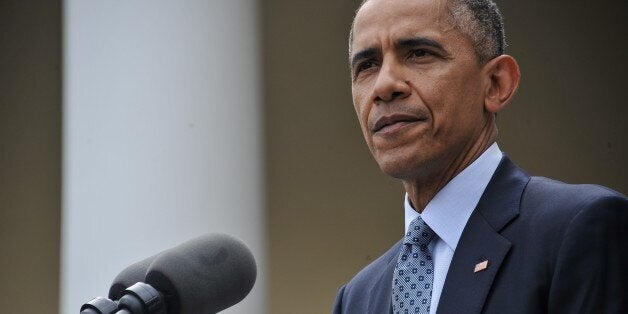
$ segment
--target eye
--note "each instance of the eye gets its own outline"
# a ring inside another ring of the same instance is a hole
[[[359,63],[356,67],[356,71],[355,69],[356,74],[373,67],[375,65],[373,61],[366,61]]]
[[[357,64],[356,65],[353,73],[353,77],[356,78],[365,72],[370,72],[373,68],[377,67],[377,62],[373,60],[366,60]]]
[[[415,49],[410,52],[410,57],[413,58],[419,58],[428,56],[432,55],[431,53],[423,49]]]

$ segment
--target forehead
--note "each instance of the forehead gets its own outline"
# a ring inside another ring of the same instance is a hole
[[[351,51],[381,45],[383,41],[392,40],[407,37],[423,36],[428,37],[440,37],[454,29],[451,16],[447,7],[447,0],[369,0],[362,6],[356,15],[354,22]]]

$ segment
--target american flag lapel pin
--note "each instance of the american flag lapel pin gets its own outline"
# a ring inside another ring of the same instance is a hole
[[[485,270],[488,266],[488,260],[485,260],[475,265],[474,272],[475,273]]]

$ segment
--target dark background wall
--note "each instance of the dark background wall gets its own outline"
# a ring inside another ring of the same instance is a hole
[[[61,180],[61,1],[38,1],[0,0],[0,114],[0,281],[0,313],[55,313],[58,307]]]
[[[270,313],[315,313],[329,313],[337,287],[400,238],[403,226],[402,189],[399,183],[381,174],[363,141],[351,103],[349,74],[346,61],[347,32],[358,1],[317,0],[263,0],[266,110],[267,205],[269,216]],[[510,46],[507,51],[518,59],[522,70],[522,83],[515,99],[498,118],[500,146],[521,166],[534,175],[544,175],[572,183],[589,182],[603,184],[624,193],[628,191],[626,175],[626,103],[624,99],[627,38],[625,15],[628,4],[624,1],[505,1],[498,1],[504,14]]]
[[[508,51],[518,59],[522,70],[522,82],[515,100],[499,118],[501,147],[531,174],[547,176],[573,183],[596,183],[605,185],[624,193],[628,193],[628,182],[626,168],[628,153],[626,138],[628,134],[626,90],[628,31],[626,20],[628,2],[611,0],[595,2],[581,1],[500,1],[510,42]]]

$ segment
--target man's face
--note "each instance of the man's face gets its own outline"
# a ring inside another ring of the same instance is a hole
[[[351,65],[353,102],[367,144],[380,167],[386,173],[399,179],[410,179],[443,171],[470,148],[488,122],[488,114],[484,109],[484,95],[488,80],[482,72],[471,41],[456,29],[447,9],[445,0],[371,0],[360,9],[355,20],[350,59]]]

